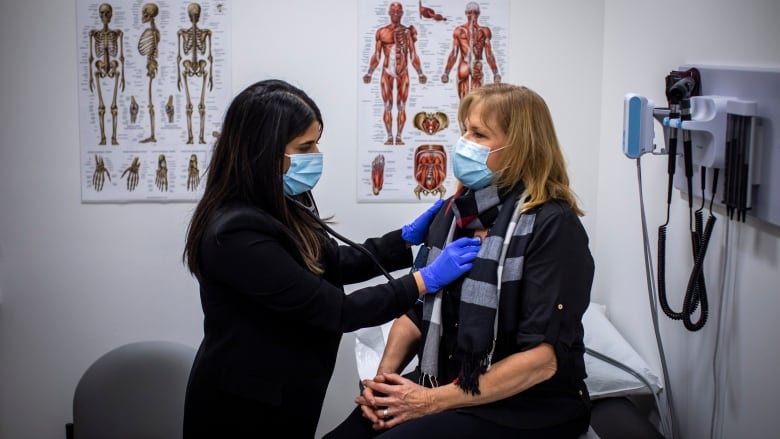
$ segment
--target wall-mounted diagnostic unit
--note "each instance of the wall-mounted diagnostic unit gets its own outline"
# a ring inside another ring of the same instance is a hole
[[[744,221],[746,215],[755,217],[772,225],[780,226],[780,103],[780,69],[684,65],[667,76],[667,96],[670,106],[661,108],[645,97],[631,92],[624,97],[623,153],[630,158],[636,158],[646,153],[654,153],[658,146],[653,143],[653,118],[663,124],[664,140],[661,153],[670,155],[670,174],[675,188],[691,196],[704,198],[702,193],[697,191],[698,181],[717,182],[715,202],[725,207],[729,216]],[[719,171],[720,179],[713,179],[715,169]]]

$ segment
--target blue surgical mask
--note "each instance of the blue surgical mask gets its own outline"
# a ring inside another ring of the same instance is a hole
[[[498,148],[491,150],[490,148],[468,140],[461,136],[454,146],[452,154],[453,169],[455,178],[468,188],[475,190],[481,189],[489,185],[492,181],[495,175],[493,171],[486,164],[489,154],[505,148],[505,147]]]
[[[322,153],[307,153],[305,154],[285,154],[290,160],[290,167],[283,176],[283,182],[285,193],[291,196],[300,194],[310,190],[315,186],[321,177],[323,166],[323,158]]]

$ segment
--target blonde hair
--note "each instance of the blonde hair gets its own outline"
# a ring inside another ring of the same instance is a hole
[[[493,83],[471,90],[461,101],[458,111],[458,119],[462,128],[473,107],[480,103],[483,122],[493,121],[506,135],[506,146],[503,167],[496,171],[495,185],[500,188],[509,189],[515,187],[522,182],[530,199],[522,206],[522,211],[526,211],[551,199],[559,199],[567,203],[580,216],[585,215],[577,203],[576,196],[570,187],[565,161],[557,137],[549,108],[541,96],[529,88],[503,83]]]

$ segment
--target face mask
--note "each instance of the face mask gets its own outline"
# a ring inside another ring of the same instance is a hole
[[[481,189],[487,186],[491,183],[495,173],[487,167],[486,161],[490,153],[498,151],[506,147],[503,147],[492,150],[490,148],[468,140],[460,136],[453,149],[452,159],[455,178],[459,180],[463,185],[470,189],[476,190]]]
[[[322,153],[307,153],[305,154],[284,155],[290,159],[290,167],[283,176],[283,182],[285,193],[291,196],[300,194],[310,190],[316,185],[321,176],[323,167],[323,158]]]

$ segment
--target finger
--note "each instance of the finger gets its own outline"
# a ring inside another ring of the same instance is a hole
[[[427,211],[430,217],[431,216],[438,212],[438,211],[444,203],[444,199],[439,199],[434,202],[434,203]]]
[[[363,414],[363,416],[373,423],[376,423],[380,421],[378,417],[375,414],[373,409],[369,406],[361,406],[361,410]]]
[[[475,259],[478,254],[478,252],[474,251],[472,252],[464,253],[456,256],[457,261],[456,262],[460,265],[471,262]]]
[[[396,373],[385,373],[381,376],[383,377],[383,382],[389,384],[403,384],[409,382],[409,380],[400,375]]]
[[[393,387],[394,386],[387,384],[373,381],[369,381],[366,383],[366,387],[369,388],[375,392],[384,395],[390,394],[388,393],[392,391]],[[381,397],[374,397],[372,403],[376,401],[380,400]]]
[[[481,244],[481,240],[478,238],[472,238],[465,237],[457,239],[450,244],[458,248],[462,248],[478,246]]]

